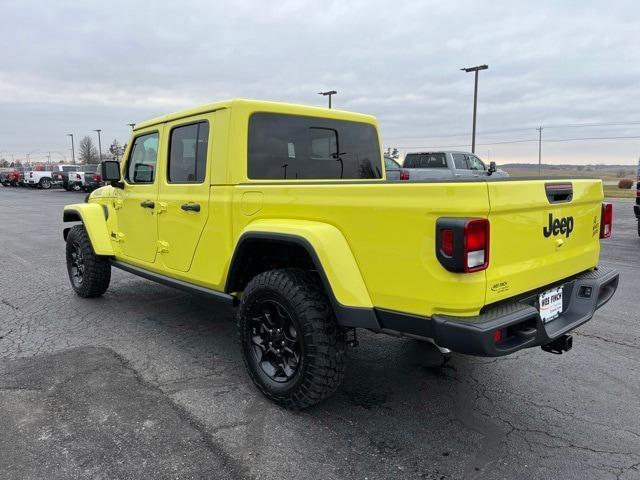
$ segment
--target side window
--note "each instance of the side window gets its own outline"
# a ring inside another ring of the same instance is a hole
[[[487,169],[486,168],[482,161],[475,156],[473,155],[467,155],[467,159],[469,163],[469,166],[471,170],[478,170],[482,171]]]
[[[167,177],[169,183],[202,183],[205,177],[206,169],[209,126],[207,122],[202,122],[178,127],[171,130],[169,150],[168,172]]]
[[[399,166],[392,158],[388,157],[385,156],[384,158],[386,171],[387,170],[390,170],[399,169]]]
[[[126,179],[129,183],[142,184],[154,182],[156,169],[158,145],[158,132],[152,133],[140,136],[135,139],[129,157],[126,174]]]
[[[455,168],[458,169],[462,169],[466,170],[470,168],[469,167],[467,163],[467,160],[466,155],[462,154],[454,153],[452,155]]]
[[[253,114],[249,121],[247,170],[249,179],[365,179],[382,177],[382,161],[376,129],[373,125],[357,122],[302,116],[259,112]]]

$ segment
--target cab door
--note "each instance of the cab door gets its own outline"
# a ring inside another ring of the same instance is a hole
[[[124,257],[144,262],[153,263],[156,256],[158,231],[157,226],[156,206],[158,191],[157,164],[159,143],[162,127],[143,132],[134,137],[124,169],[124,187],[120,194],[117,213],[118,229],[118,238],[121,243],[121,251]]]
[[[166,137],[166,161],[162,162],[165,167],[160,183],[158,198],[158,243],[162,262],[167,268],[183,272],[189,271],[201,235],[209,216],[210,163],[209,138],[212,133],[212,126],[209,119],[204,116],[199,118],[191,119],[187,122],[183,120],[169,123],[165,125]]]

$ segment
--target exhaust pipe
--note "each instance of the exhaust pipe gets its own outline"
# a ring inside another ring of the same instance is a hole
[[[553,341],[545,345],[542,345],[541,348],[544,351],[555,354],[561,354],[570,350],[571,350],[573,342],[573,337],[569,334],[564,334]]]

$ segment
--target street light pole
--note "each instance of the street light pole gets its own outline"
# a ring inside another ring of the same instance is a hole
[[[132,129],[135,127],[135,123],[129,123],[126,125],[130,126],[131,130]]]
[[[538,154],[539,159],[538,170],[539,176],[541,176],[541,151],[542,137],[542,133],[543,127],[541,126],[536,129],[536,131],[537,129],[539,134],[538,145]]]
[[[480,70],[484,70],[488,69],[488,65],[484,64],[479,66],[463,68],[460,70],[467,72],[475,72],[474,93],[473,118],[472,137],[472,153],[475,153],[476,126],[477,104],[478,80],[478,73]]]
[[[331,109],[332,107],[332,95],[334,95],[338,93],[338,92],[334,90],[330,90],[332,91],[318,92],[319,95],[328,96],[328,108]]]
[[[74,141],[74,137],[72,133],[70,133],[66,135],[71,137],[72,159],[72,162],[75,166],[75,160]]]
[[[99,149],[99,161],[102,162],[101,144],[101,129],[100,129],[93,130],[98,133]]]

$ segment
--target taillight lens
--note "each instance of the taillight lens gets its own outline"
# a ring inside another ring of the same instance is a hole
[[[405,170],[401,170],[400,173],[400,180],[404,181],[408,181],[410,179],[410,175],[409,171]]]
[[[450,257],[454,256],[453,255],[454,247],[454,233],[452,229],[442,229],[440,233],[441,233],[441,247],[442,253]]]
[[[96,182],[101,182],[101,175],[97,174],[95,176],[94,174],[93,181]]]
[[[613,207],[611,203],[603,203],[601,210],[600,236],[601,239],[605,239],[611,237],[613,218]]]
[[[488,267],[489,257],[489,221],[486,219],[474,219],[465,222],[464,229],[464,236],[463,263],[465,272],[473,272],[483,270]]]

